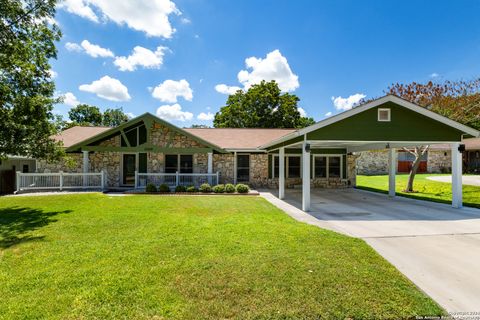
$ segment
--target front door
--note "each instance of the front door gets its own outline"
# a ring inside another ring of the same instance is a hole
[[[123,154],[123,161],[122,184],[125,185],[134,185],[135,181],[136,161],[136,154]]]

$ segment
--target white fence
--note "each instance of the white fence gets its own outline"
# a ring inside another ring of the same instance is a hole
[[[16,177],[16,192],[28,190],[52,190],[75,189],[104,189],[105,183],[105,174],[103,171],[98,173],[66,173],[62,172],[54,173],[27,173],[17,172]]]
[[[204,183],[209,183],[210,185],[214,185],[218,184],[219,178],[219,173],[178,173],[180,172],[172,173],[138,173],[136,170],[135,175],[135,188],[145,188],[147,184],[151,183],[157,186],[164,184],[168,185],[170,187],[174,187],[179,185],[184,186],[193,186],[198,187]]]

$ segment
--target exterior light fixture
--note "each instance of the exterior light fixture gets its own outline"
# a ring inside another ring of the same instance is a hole
[[[311,149],[311,145],[307,143],[306,145],[305,143],[305,152],[310,152]]]

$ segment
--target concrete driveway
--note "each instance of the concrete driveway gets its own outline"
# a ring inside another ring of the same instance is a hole
[[[384,195],[354,189],[336,190],[326,190],[312,189],[311,210],[308,214],[300,210],[301,206],[301,190],[287,190],[285,202],[275,198],[276,194],[260,193],[266,198],[296,219],[311,224],[363,239],[449,312],[480,312],[480,210],[468,208],[454,209],[447,205],[398,197],[391,199]]]
[[[463,175],[462,178],[462,184],[465,185],[480,186],[480,175]],[[446,176],[430,176],[426,178],[433,181],[451,183],[452,181],[452,177],[453,176],[450,175]]]

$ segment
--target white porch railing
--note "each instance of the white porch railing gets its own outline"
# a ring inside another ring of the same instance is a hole
[[[174,187],[179,185],[184,186],[193,186],[198,187],[204,183],[208,183],[212,186],[218,184],[219,178],[219,172],[213,173],[178,173],[180,172],[172,173],[140,173],[136,171],[135,174],[135,188],[145,188],[147,184],[151,183],[157,186],[162,184],[166,184],[170,187]]]
[[[75,189],[104,189],[106,176],[104,171],[97,173],[65,173],[61,171],[57,173],[27,173],[17,172],[16,177],[16,191],[35,190],[52,190]]]

